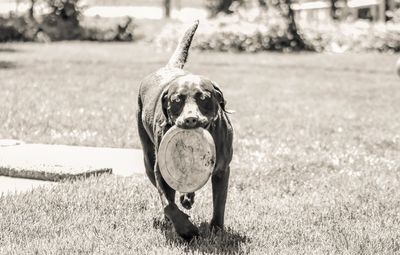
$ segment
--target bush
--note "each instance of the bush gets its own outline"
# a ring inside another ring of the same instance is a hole
[[[79,21],[81,14],[82,8],[78,4],[79,0],[46,0],[46,5],[50,8],[50,12],[41,16],[40,29],[48,35],[50,39],[54,41],[59,40],[68,40],[79,39],[81,32],[80,21]]]
[[[36,39],[36,35],[40,30],[37,22],[33,21],[27,16],[18,16],[10,15],[8,18],[0,17],[0,42],[17,41],[32,41]]]
[[[327,23],[317,26],[303,25],[303,34],[307,41],[312,44],[317,51],[341,52],[348,51],[354,51],[358,52],[363,51],[394,52],[400,52],[400,24],[391,22],[385,24],[379,23],[372,23],[365,21],[356,21],[358,22]]]
[[[79,4],[79,0],[44,0],[49,11],[41,16],[35,17],[29,14],[22,15],[18,17],[11,15],[6,18],[0,18],[0,42],[9,41],[39,41],[43,42],[65,40],[83,40],[106,41],[134,41],[134,32],[135,26],[131,18],[127,18],[122,24],[114,24],[111,27],[106,25],[102,21],[89,25],[82,25],[81,18],[82,7]]]
[[[22,41],[26,40],[25,33],[25,29],[26,23],[24,19],[22,18],[17,18],[13,17],[5,18],[0,17],[0,42],[15,41]]]
[[[49,11],[41,16],[35,17],[33,15],[33,6],[27,13],[20,16],[11,15],[6,18],[1,18],[0,24],[1,38],[2,41],[31,41],[36,40],[38,33],[42,37],[46,37],[46,40],[66,40],[77,39],[80,37],[81,31],[79,20],[81,10],[78,6],[78,0],[44,0],[45,6]]]
[[[83,26],[81,38],[82,40],[99,41],[133,41],[135,38],[134,33],[136,26],[132,19],[128,17],[123,21],[119,21],[122,25],[118,23],[113,22],[112,24],[105,24],[104,19],[96,19]]]
[[[233,14],[229,15],[221,15],[214,19],[202,22],[192,44],[194,48],[203,50],[222,51],[256,52],[259,51],[279,51],[286,52],[297,50],[296,43],[291,34],[287,32],[287,21],[275,10],[271,7],[268,11],[264,11],[259,9],[241,9]],[[385,24],[379,23],[371,23],[367,21],[345,22],[327,22],[316,24],[307,23],[299,24],[299,32],[306,44],[306,49],[313,50],[319,52],[369,51],[388,52],[400,52],[400,19],[396,18],[391,22]],[[162,47],[168,46],[174,49],[178,36],[185,27],[181,24],[171,24],[166,26],[160,35],[156,37],[155,42]]]
[[[287,52],[299,49],[297,43],[293,35],[288,32],[288,22],[276,9],[272,8],[266,10],[258,8],[252,9],[240,9],[233,14],[229,15],[220,15],[214,19],[202,22],[194,39],[193,47],[203,50],[230,51],[237,51],[254,52],[266,50],[279,51]],[[167,25],[160,35],[155,40],[158,45],[168,45],[177,40],[176,35],[183,29],[182,25],[171,24],[173,25]],[[311,45],[306,45],[307,49],[311,48]]]

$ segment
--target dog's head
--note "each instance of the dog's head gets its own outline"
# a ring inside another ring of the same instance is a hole
[[[203,77],[195,75],[187,75],[176,78],[163,92],[161,98],[163,111],[168,123],[186,129],[202,127],[205,128],[216,119],[220,110],[225,111],[225,101],[221,89],[213,82]]]

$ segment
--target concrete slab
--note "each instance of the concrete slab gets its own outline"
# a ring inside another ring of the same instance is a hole
[[[21,143],[9,145],[9,141],[3,144],[0,139],[0,175],[14,177],[30,178],[42,180],[55,181],[67,178],[75,178],[81,176],[86,176],[94,174],[111,173],[118,175],[125,176],[144,173],[144,169],[142,151],[137,149],[128,149],[91,147],[58,145],[34,144],[23,144]]]
[[[25,179],[0,176],[0,195],[14,194],[17,193],[26,192],[31,190],[37,187],[43,186],[50,187],[56,185],[56,183],[52,182],[36,180]]]
[[[11,139],[0,139],[0,147],[10,146],[17,145],[25,144],[25,142],[19,140]]]

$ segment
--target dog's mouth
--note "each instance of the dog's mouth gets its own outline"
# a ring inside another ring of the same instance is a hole
[[[202,128],[207,129],[209,128],[211,123],[209,120],[205,119],[194,119],[196,120],[190,119],[179,119],[174,123],[178,128],[187,129],[191,129]]]

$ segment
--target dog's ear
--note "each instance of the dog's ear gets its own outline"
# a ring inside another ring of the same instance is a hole
[[[214,82],[212,82],[213,88],[214,86],[215,94],[216,98],[221,108],[225,113],[226,111],[226,107],[225,109],[226,103],[226,102],[224,98],[223,94],[218,84]]]
[[[161,102],[162,110],[166,120],[166,122],[162,124],[167,124],[169,123],[168,110],[168,89],[164,89],[164,90],[161,95]]]

